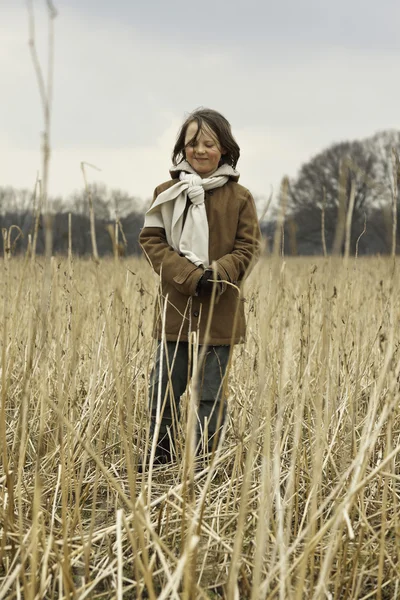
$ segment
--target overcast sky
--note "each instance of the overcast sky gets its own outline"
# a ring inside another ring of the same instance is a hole
[[[379,130],[399,128],[400,2],[396,0],[230,0],[190,2],[179,0],[53,0],[59,13],[55,21],[55,65],[51,141],[52,151],[49,193],[67,195],[82,186],[81,161],[95,164],[102,172],[90,171],[89,178],[146,199],[160,182],[168,179],[170,156],[178,128],[187,113],[199,106],[213,107],[228,117],[241,150],[241,183],[257,195],[268,196],[272,184],[275,190],[283,175],[295,176],[302,163],[334,142],[370,136]],[[43,118],[35,76],[28,46],[28,17],[24,0],[0,0],[0,185],[32,188],[41,162],[40,149]],[[46,62],[47,17],[45,0],[34,0],[38,48],[41,59]]]

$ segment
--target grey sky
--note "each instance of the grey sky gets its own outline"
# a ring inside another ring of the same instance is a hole
[[[79,165],[82,160],[96,164],[103,171],[90,173],[91,180],[122,188],[146,199],[156,185],[167,178],[172,146],[184,113],[202,105],[218,109],[229,118],[242,151],[240,162],[241,182],[258,195],[268,195],[272,184],[275,189],[284,173],[293,176],[304,161],[333,142],[372,135],[376,130],[399,127],[398,106],[400,87],[397,74],[400,55],[400,40],[397,30],[400,19],[400,2],[385,0],[288,1],[215,2],[151,1],[57,0],[54,98],[50,192],[66,194],[83,185]],[[27,17],[24,3],[3,2],[0,6],[0,94],[1,100],[0,139],[0,185],[32,186],[40,163],[41,110],[27,43]],[[45,2],[35,1],[39,55],[45,59],[46,25]]]
[[[395,17],[400,15],[400,9],[394,0],[384,0],[377,3],[370,0],[337,0],[333,2],[325,0],[280,0],[280,2],[264,0],[254,0],[223,2],[204,0],[200,3],[189,3],[185,0],[140,2],[121,2],[112,3],[106,0],[88,0],[83,4],[77,0],[67,3],[79,10],[89,19],[94,13],[115,22],[128,22],[137,25],[151,35],[156,34],[169,41],[179,35],[177,43],[198,42],[205,40],[231,42],[236,43],[238,34],[248,44],[275,42],[292,46],[296,43],[357,47],[369,49],[373,46],[399,48],[398,28]]]

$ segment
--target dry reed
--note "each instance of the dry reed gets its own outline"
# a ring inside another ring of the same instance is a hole
[[[185,456],[185,425],[180,429],[177,460],[171,467],[138,474],[138,462],[148,441],[148,384],[154,348],[151,338],[152,311],[156,296],[155,281],[145,260],[101,261],[52,258],[49,284],[42,262],[26,259],[3,260],[1,342],[0,598],[299,598],[399,598],[400,525],[398,516],[400,483],[399,339],[400,295],[393,259],[282,259],[278,257],[261,260],[247,284],[248,341],[235,349],[228,385],[229,414],[224,440],[211,462],[201,462],[198,471],[189,473]],[[182,401],[190,407],[190,391]]]

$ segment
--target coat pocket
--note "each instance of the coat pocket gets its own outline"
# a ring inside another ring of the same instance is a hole
[[[192,263],[193,264],[188,263],[190,264],[186,265],[184,269],[173,278],[174,282],[178,284],[180,284],[184,283],[191,273],[195,271],[198,267]]]
[[[194,296],[196,294],[196,290],[197,284],[202,274],[203,270],[191,263],[189,263],[173,278],[173,282],[177,290],[183,294],[190,296]]]

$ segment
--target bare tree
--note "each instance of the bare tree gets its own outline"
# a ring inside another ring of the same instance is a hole
[[[340,252],[344,250],[344,237],[346,220],[348,216],[349,204],[352,189],[352,217],[348,240],[350,251],[354,250],[356,241],[364,227],[364,220],[380,212],[385,213],[387,205],[391,202],[391,190],[392,148],[400,149],[400,131],[384,131],[364,140],[334,144],[301,167],[298,177],[290,182],[288,204],[289,212],[296,223],[296,233],[300,253],[304,243],[307,247],[307,253],[322,252],[324,238],[329,251]],[[383,237],[386,230],[382,225],[384,216],[377,219],[377,232],[374,228],[374,222],[370,223],[362,242],[366,252],[387,251],[386,241]]]
[[[118,221],[119,240],[121,244],[121,254],[131,255],[139,252],[138,240],[139,232],[144,220],[144,207],[138,199],[120,190],[109,189],[100,184],[92,185],[92,198],[95,208],[95,223],[98,252],[100,256],[111,254],[113,250],[113,244],[109,234],[110,227],[115,228]],[[52,215],[53,253],[66,254],[68,250],[69,224],[68,214],[72,213],[72,251],[78,255],[88,255],[91,251],[90,222],[87,195],[84,191],[78,191],[65,200],[61,197],[48,198],[48,208]],[[21,230],[21,235],[12,247],[12,253],[26,252],[29,236],[34,237],[36,211],[31,192],[10,187],[0,187],[0,228],[9,230],[14,225],[13,232]],[[37,237],[37,254],[44,254],[45,245],[43,215],[39,215]],[[4,239],[0,240],[0,252],[4,251]]]

